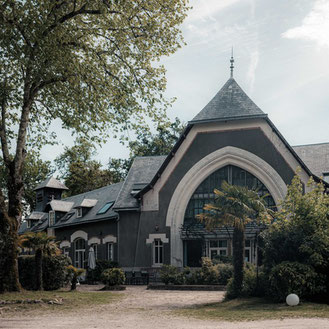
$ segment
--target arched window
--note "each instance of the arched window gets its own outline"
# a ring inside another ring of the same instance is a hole
[[[256,177],[247,171],[238,167],[232,165],[228,165],[216,171],[206,178],[198,187],[193,194],[188,204],[185,214],[184,223],[190,223],[195,221],[196,215],[203,212],[204,205],[213,201],[215,196],[214,189],[218,189],[220,190],[222,182],[225,181],[233,185],[244,186],[257,191],[260,196],[266,195],[265,200],[267,206],[273,209],[275,208],[275,203],[266,186]]]
[[[86,242],[84,239],[80,238],[79,238],[74,241],[74,246],[75,250],[74,255],[74,266],[78,268],[86,268],[86,264],[85,251]]]

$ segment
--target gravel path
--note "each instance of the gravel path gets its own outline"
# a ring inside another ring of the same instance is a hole
[[[68,314],[69,313],[61,314],[59,313],[36,317],[28,317],[4,318],[0,319],[0,328],[21,329],[53,329],[58,328],[81,329],[105,328],[144,329],[160,329],[164,328],[177,329],[211,329],[215,328],[228,329],[261,329],[284,328],[313,329],[318,328],[325,329],[329,329],[329,320],[323,319],[299,319],[273,320],[230,323],[232,322],[207,321],[174,316],[171,311],[181,307],[214,302],[219,300],[223,297],[223,293],[214,291],[209,292],[187,291],[164,291],[146,290],[145,287],[137,286],[135,287],[128,287],[124,293],[128,296],[117,302],[88,310],[78,310],[74,313]]]

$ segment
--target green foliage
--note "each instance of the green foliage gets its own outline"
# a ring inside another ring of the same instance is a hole
[[[125,282],[125,275],[123,270],[119,268],[110,268],[112,269],[107,269],[102,272],[101,277],[102,282],[107,286],[112,286],[123,285]]]
[[[179,272],[178,268],[172,265],[171,265],[163,264],[160,271],[160,277],[161,281],[167,285],[168,284],[176,284],[177,278],[178,274],[179,276]]]
[[[71,291],[75,291],[76,289],[77,283],[78,281],[78,277],[82,275],[85,271],[84,269],[74,267],[73,265],[68,265],[70,266],[67,266],[68,277],[70,278],[71,282]]]
[[[44,256],[42,264],[43,264],[43,286],[44,290],[55,290],[59,289],[65,285],[69,281],[68,274],[66,269],[71,264],[70,258],[64,255],[57,255],[55,256]]]
[[[75,195],[87,192],[113,183],[112,175],[110,171],[102,168],[101,162],[92,159],[95,154],[96,154],[94,145],[90,142],[82,138],[78,138],[75,142],[75,144],[72,148],[66,147],[64,148],[64,152],[55,159],[55,163],[57,168],[61,174],[60,178],[63,179],[65,184],[70,189],[64,194],[67,196]]]
[[[277,301],[284,301],[287,295],[291,293],[295,293],[301,298],[305,298],[314,296],[325,290],[325,280],[324,276],[319,276],[311,266],[297,262],[282,262],[272,268],[269,276],[270,296]]]
[[[54,256],[44,256],[42,261],[43,271],[43,290],[56,290],[62,287],[67,283],[68,279],[67,267],[70,263],[70,259],[63,255],[58,255]],[[34,256],[19,256],[18,259],[19,275],[19,279],[21,284],[24,289],[31,290],[35,289],[35,260]]]
[[[45,180],[49,176],[52,174],[54,170],[51,165],[50,161],[42,161],[40,158],[40,153],[32,149],[27,155],[24,162],[23,171],[23,183],[24,187],[23,204],[23,209],[24,213],[28,213],[35,208],[35,203],[36,201],[34,188],[41,182]],[[0,184],[3,188],[3,193],[7,196],[7,190],[6,186],[8,181],[8,170],[4,164],[3,160],[0,155]]]
[[[101,275],[104,270],[107,269],[118,267],[118,263],[113,261],[103,260],[96,260],[96,266],[94,270],[88,270],[87,276],[87,280],[94,281],[101,281]]]
[[[218,283],[221,285],[227,285],[229,280],[233,277],[233,265],[228,263],[220,263],[222,264],[218,264],[218,270],[219,274],[218,279]]]
[[[244,261],[244,251],[245,239],[244,234],[246,224],[252,222],[260,224],[267,223],[272,219],[270,210],[266,209],[264,201],[264,197],[260,197],[256,191],[250,190],[247,187],[231,185],[226,182],[222,182],[221,190],[214,189],[215,197],[214,203],[206,204],[204,208],[205,212],[196,216],[200,221],[205,223],[208,230],[212,230],[216,228],[226,226],[234,228],[233,239],[233,260],[234,272],[232,284],[234,293],[230,296],[240,297],[243,287]]]
[[[329,303],[329,200],[329,196],[324,193],[324,187],[320,184],[315,184],[311,181],[309,184],[310,191],[303,193],[303,187],[299,177],[295,176],[291,184],[288,188],[287,196],[281,205],[281,209],[276,214],[277,221],[267,230],[263,233],[264,245],[264,265],[267,272],[270,273],[272,269],[284,262],[288,262],[293,263],[298,262],[302,266],[310,266],[315,272],[319,278],[326,277],[326,285],[319,296],[320,299],[326,299]],[[319,279],[318,285],[322,287],[322,279]],[[310,275],[309,271],[304,270],[305,275]]]

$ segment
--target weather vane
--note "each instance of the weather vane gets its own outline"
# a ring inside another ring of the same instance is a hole
[[[230,68],[231,74],[231,78],[233,78],[234,61],[233,54],[233,47],[232,47],[231,51],[231,55],[230,64],[231,62]]]

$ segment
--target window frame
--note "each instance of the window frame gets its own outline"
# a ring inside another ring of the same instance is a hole
[[[208,241],[208,254],[209,258],[213,259],[212,255],[212,251],[216,251],[216,255],[213,256],[228,256],[228,240],[226,239],[219,239],[213,240],[213,239]],[[217,247],[213,247],[211,246],[211,242],[213,242],[216,241],[217,243]],[[226,243],[226,247],[220,246],[220,242],[222,242],[225,241]],[[220,252],[225,251],[225,254],[224,254]]]
[[[86,268],[86,240],[85,240],[82,238],[76,238],[74,242],[74,266],[78,268]],[[80,240],[84,242],[84,248],[81,248],[77,249],[77,244]],[[79,266],[82,264],[82,267]]]
[[[110,210],[113,206],[114,205],[114,201],[108,201],[110,202],[106,202],[97,213],[96,215],[100,215],[104,214]]]
[[[114,243],[112,242],[107,242],[106,245],[106,259],[109,261],[114,261]]]
[[[153,266],[155,267],[159,267],[163,265],[164,257],[164,245],[161,239],[154,239],[153,243],[152,244],[152,248]]]
[[[82,216],[82,207],[77,207],[76,209],[77,213],[76,217],[79,218],[83,217]]]

